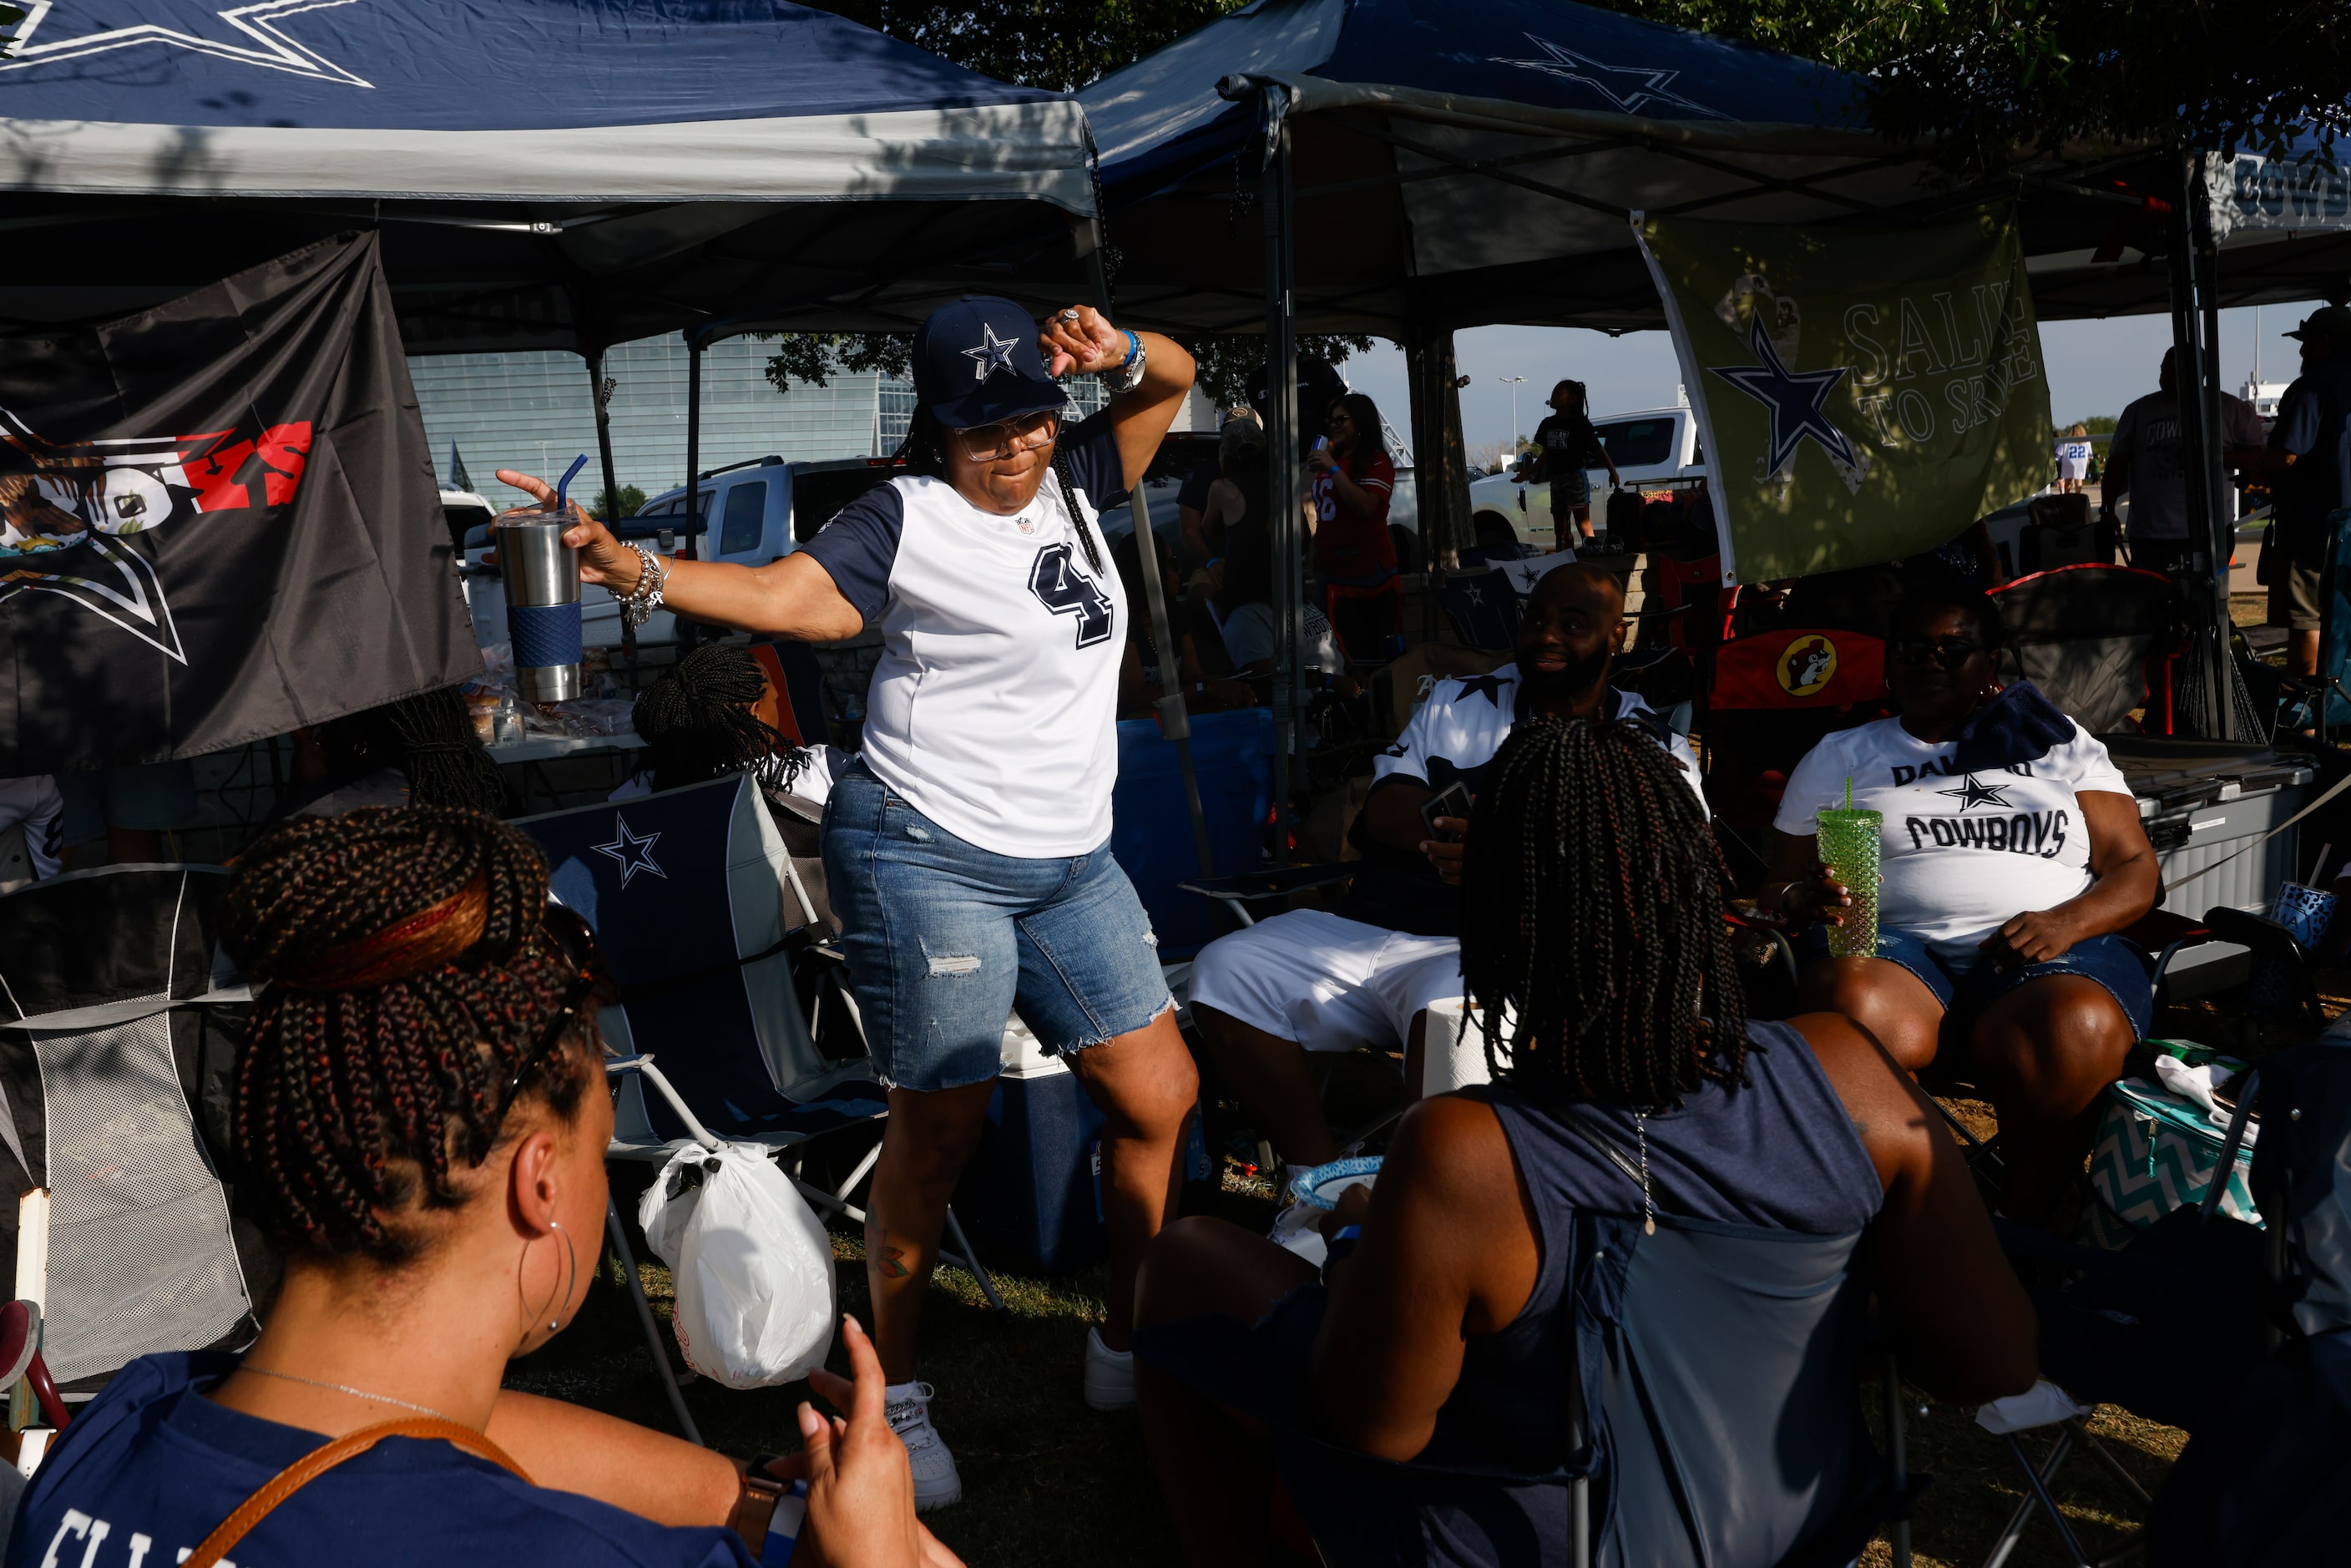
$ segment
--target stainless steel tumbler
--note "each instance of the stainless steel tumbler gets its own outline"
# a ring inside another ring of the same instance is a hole
[[[494,535],[499,556],[519,695],[526,701],[549,705],[581,695],[583,649],[578,550],[561,542],[571,515],[523,507],[500,516]]]

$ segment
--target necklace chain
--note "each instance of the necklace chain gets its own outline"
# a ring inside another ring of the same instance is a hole
[[[434,1408],[416,1403],[370,1392],[337,1383],[306,1377],[298,1375],[253,1366],[246,1363],[240,1369],[256,1375],[336,1392],[364,1400],[407,1409],[459,1426],[466,1425]]]
[[[1656,1229],[1649,1166],[1646,1154],[1645,1120],[1637,1110],[1634,1112],[1639,1150],[1640,1172],[1645,1210],[1645,1234],[1655,1235]]]

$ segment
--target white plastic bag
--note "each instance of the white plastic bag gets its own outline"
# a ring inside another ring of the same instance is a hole
[[[787,1176],[758,1148],[729,1145],[716,1152],[690,1146],[674,1155],[641,1202],[639,1218],[652,1250],[672,1268],[675,1290],[674,1328],[686,1363],[698,1374],[737,1389],[789,1384],[823,1364],[830,1348],[836,1315],[831,1249],[825,1228]],[[703,1172],[699,1187],[684,1185],[689,1167]]]

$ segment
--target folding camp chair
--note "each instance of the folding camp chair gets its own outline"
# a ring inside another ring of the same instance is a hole
[[[1778,783],[1827,733],[1849,727],[1877,711],[1886,698],[1884,642],[1876,635],[1828,627],[1787,627],[1740,636],[1699,652],[1698,710],[1694,727],[1705,741],[1706,781],[1718,839],[1759,874],[1769,862],[1759,838],[1778,805]]]
[[[2127,728],[2129,713],[2144,707],[2148,732],[2168,734],[2172,722],[2173,667],[2186,641],[2176,588],[2169,578],[2143,569],[2082,563],[2020,577],[1992,591],[2008,643],[2000,661],[2002,680],[2031,679],[2052,703],[2095,735]]]
[[[889,1106],[861,1040],[818,1039],[827,1009],[806,1005],[794,975],[823,967],[822,926],[756,780],[741,775],[640,798],[517,820],[548,857],[551,896],[580,915],[595,932],[621,992],[618,1005],[605,1009],[599,1020],[620,1086],[611,1157],[661,1164],[680,1147],[717,1138],[782,1153],[830,1134],[879,1123]],[[850,1198],[878,1160],[878,1141],[835,1190],[799,1182],[811,1203],[862,1224],[865,1215]],[[1002,1304],[992,1280],[973,1256],[950,1209],[948,1233],[959,1250],[941,1258],[973,1273],[992,1308]],[[646,1326],[652,1323],[616,1213],[607,1218]],[[841,1013],[855,1027],[855,1005],[842,988]],[[667,1377],[667,1355],[653,1338],[654,1355]]]
[[[1440,591],[1442,604],[1459,641],[1469,647],[1505,651],[1514,645],[1519,622],[1519,598],[1507,573],[1497,568],[1486,571],[1446,576]]]
[[[2144,1551],[2143,1531],[2102,1558],[2093,1560],[2067,1524],[2052,1488],[2071,1454],[2086,1449],[2147,1507],[2153,1500],[2083,1422],[2087,1407],[2107,1403],[2192,1434],[2219,1406],[2230,1383],[2259,1364],[2268,1348],[2263,1231],[2220,1212],[2221,1200],[2256,1098],[2258,1083],[2248,1078],[2200,1203],[2168,1215],[2118,1252],[2059,1241],[2041,1229],[1994,1218],[2002,1246],[2013,1257],[2057,1264],[2076,1276],[2061,1289],[2028,1288],[2040,1322],[2039,1359],[2043,1375],[2075,1402],[2033,1425],[2058,1427],[2050,1448],[2036,1463],[2013,1430],[1978,1417],[2002,1437],[2028,1491],[1989,1552],[1983,1568],[2002,1568],[2036,1511],[2050,1521],[2071,1568],[2107,1568]]]
[[[0,896],[0,1004],[10,1015],[0,1025],[0,1199],[21,1217],[13,1237],[17,1295],[41,1311],[46,1364],[69,1398],[92,1393],[138,1354],[235,1345],[257,1328],[222,1172],[235,1040],[248,994],[216,967],[215,911],[227,873],[217,866],[123,866],[67,874]]]

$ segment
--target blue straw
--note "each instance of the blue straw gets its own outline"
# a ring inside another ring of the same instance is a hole
[[[579,455],[559,481],[553,509],[559,510],[565,506],[569,486],[589,461],[585,453]]]

